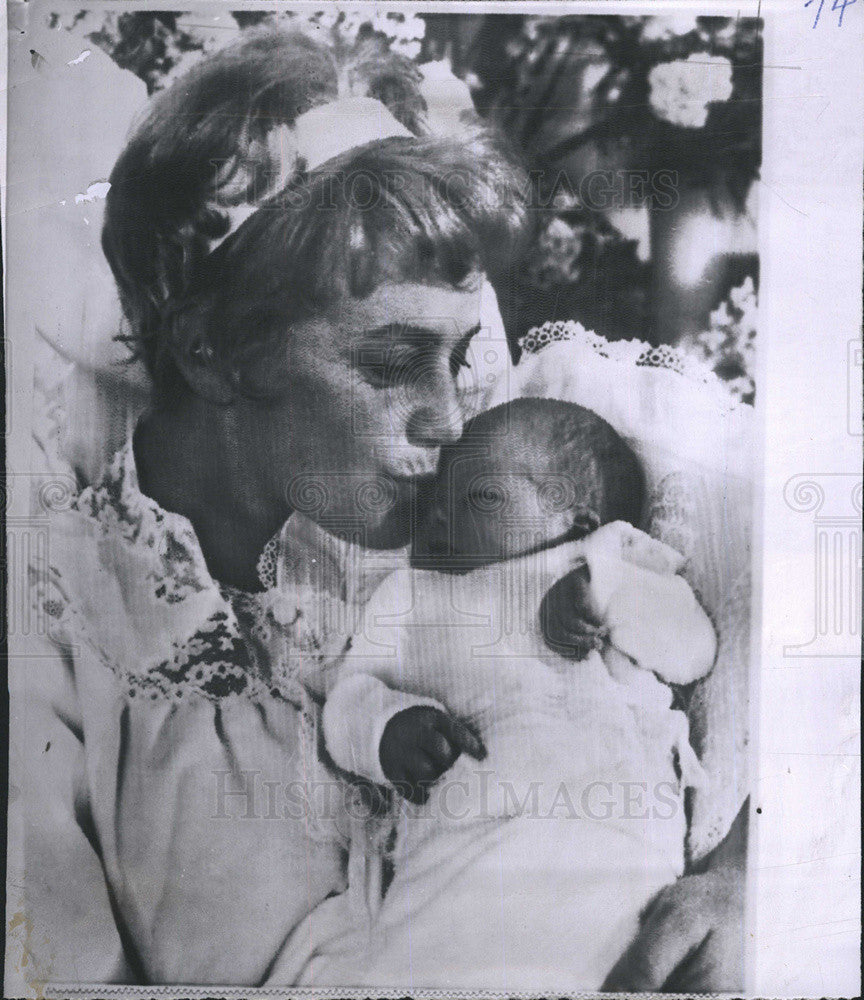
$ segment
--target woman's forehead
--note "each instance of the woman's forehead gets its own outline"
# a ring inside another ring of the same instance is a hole
[[[372,333],[386,334],[398,340],[401,331],[412,337],[425,330],[443,337],[460,336],[480,323],[482,276],[476,274],[471,281],[456,289],[446,286],[415,283],[382,283],[365,298],[343,298],[328,309],[325,316],[329,324],[352,337],[362,338]]]

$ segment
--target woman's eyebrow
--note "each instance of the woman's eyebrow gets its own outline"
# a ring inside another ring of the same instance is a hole
[[[441,340],[441,333],[435,329],[409,323],[390,323],[378,327],[361,330],[360,337],[364,340],[372,340],[391,341],[404,338],[417,339],[428,339]]]
[[[392,341],[404,339],[409,340],[431,340],[436,343],[442,341],[445,336],[445,331],[412,323],[390,323],[377,327],[365,329],[358,334],[358,339],[365,341]],[[457,337],[460,342],[469,339],[478,333],[482,327],[479,323]]]

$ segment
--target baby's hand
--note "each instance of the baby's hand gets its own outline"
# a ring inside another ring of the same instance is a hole
[[[415,804],[422,804],[428,799],[429,786],[453,765],[462,752],[478,760],[483,760],[487,754],[482,743],[465,724],[433,706],[414,706],[394,714],[387,723],[380,742],[379,757],[383,772],[399,793]]]
[[[552,650],[565,658],[582,661],[593,651],[602,649],[608,637],[608,631],[592,613],[591,588],[591,575],[587,564],[583,561],[554,584],[543,597],[539,611],[541,633],[547,646]]]

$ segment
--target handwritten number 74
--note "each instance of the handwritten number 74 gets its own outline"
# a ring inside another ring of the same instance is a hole
[[[832,0],[832,11],[839,11],[838,20],[838,27],[842,26],[845,9],[858,1],[856,0]],[[826,0],[818,0],[818,6],[812,27],[816,29]],[[805,8],[810,6],[817,0],[807,0],[804,4]]]

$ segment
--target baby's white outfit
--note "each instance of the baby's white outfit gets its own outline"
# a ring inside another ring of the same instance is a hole
[[[434,787],[425,806],[405,804],[396,826],[393,878],[381,900],[375,857],[362,869],[354,865],[350,890],[325,901],[297,928],[275,968],[279,979],[301,985],[562,991],[597,990],[636,930],[639,913],[658,890],[681,875],[686,827],[682,791],[700,775],[683,713],[672,708],[672,692],[663,680],[686,684],[709,672],[716,651],[713,628],[684,580],[676,574],[683,560],[675,551],[626,524],[607,525],[583,540],[459,576],[402,568],[388,576],[372,595],[349,653],[316,679],[326,696],[322,723],[328,753],[341,768],[386,785],[378,757],[382,730],[396,711],[429,703],[469,722],[489,752],[481,763],[463,754]],[[606,624],[608,644],[579,662],[556,655],[545,644],[537,613],[542,597],[557,580],[585,562],[590,573],[592,612]]]

